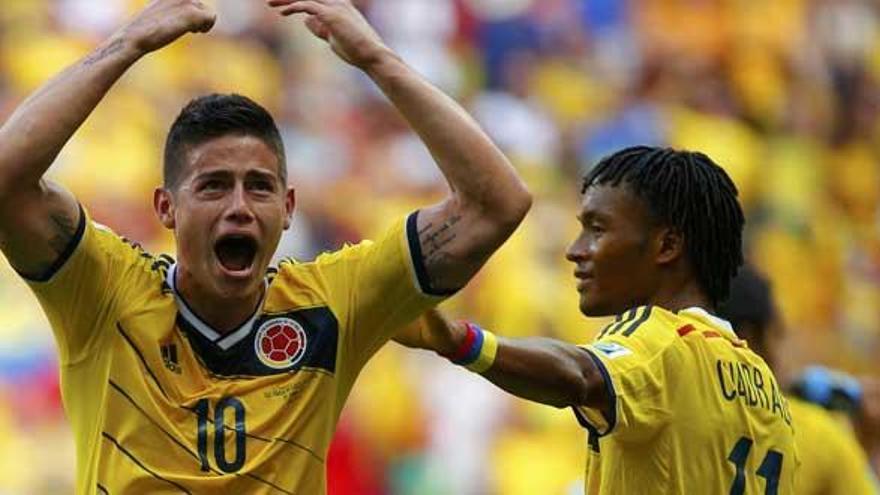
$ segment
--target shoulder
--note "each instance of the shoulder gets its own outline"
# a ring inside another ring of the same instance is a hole
[[[153,258],[143,247],[140,243],[129,239],[117,233],[112,228],[90,219],[87,221],[86,234],[84,235],[93,237],[95,243],[105,252],[110,256],[123,257],[128,257],[133,259],[142,258]]]
[[[367,240],[354,244],[346,244],[338,250],[330,251],[319,254],[313,261],[300,261],[290,257],[281,259],[276,266],[268,268],[267,277],[273,286],[289,288],[295,286],[312,286],[323,285],[327,278],[337,278],[354,274],[356,265],[368,254],[373,242]]]
[[[354,244],[347,243],[337,250],[322,252],[311,261],[301,261],[291,257],[282,258],[275,266],[268,269],[268,275],[271,280],[279,277],[283,279],[292,276],[302,276],[311,272],[317,272],[348,263],[356,262],[368,254],[374,241],[364,240]]]
[[[600,331],[591,347],[603,354],[610,355],[626,351],[621,349],[629,349],[633,352],[647,357],[661,353],[674,344],[679,337],[678,330],[687,324],[674,313],[656,306],[647,305],[630,309],[616,316],[613,321]]]
[[[375,242],[371,240],[363,240],[356,243],[346,243],[340,248],[334,251],[325,252],[316,257],[312,263],[318,267],[322,267],[342,263],[356,261],[366,256],[375,245]]]
[[[796,397],[790,397],[789,401],[793,416],[814,418],[819,417],[827,413],[824,409],[814,404],[808,402]]]
[[[793,420],[796,424],[801,433],[836,431],[845,429],[844,425],[828,411],[817,405],[805,401],[796,397],[789,397],[788,401]]]
[[[833,413],[815,405],[796,398],[789,398],[789,406],[793,420],[795,442],[803,459],[810,462],[810,468],[818,469],[817,463],[824,459],[829,465],[829,469],[839,474],[841,470],[851,468],[858,470],[863,467],[868,471],[868,461],[861,446],[852,429],[843,418],[838,418]],[[821,445],[820,449],[815,447]]]
[[[104,251],[112,257],[119,259],[124,259],[127,264],[133,265],[141,271],[149,275],[151,280],[157,280],[164,283],[169,269],[177,262],[172,255],[163,253],[155,254],[149,251],[140,243],[117,233],[111,228],[98,222],[90,221],[96,242],[100,244]]]
[[[403,234],[406,221],[400,218],[373,240],[368,239],[353,243],[347,243],[338,249],[321,253],[312,261],[300,262],[290,258],[284,259],[277,265],[275,278],[286,283],[327,285],[337,288],[350,286],[354,283],[361,287],[372,286],[379,287],[399,281],[403,276],[407,279],[418,280],[419,268],[410,254],[407,237]]]

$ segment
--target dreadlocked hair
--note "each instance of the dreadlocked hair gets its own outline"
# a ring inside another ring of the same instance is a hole
[[[684,238],[685,254],[695,272],[698,283],[715,307],[728,296],[732,279],[743,262],[742,239],[744,216],[737,198],[738,192],[736,186],[724,170],[703,153],[644,146],[637,146],[624,149],[604,158],[585,175],[582,187],[582,195],[591,186],[605,185],[615,187],[623,184],[644,201],[654,221],[676,229]]]

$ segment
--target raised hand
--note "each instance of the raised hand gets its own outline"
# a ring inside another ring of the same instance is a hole
[[[120,31],[121,36],[116,37],[116,42],[120,43],[124,40],[131,42],[135,48],[144,54],[157,50],[171,43],[187,33],[208,32],[214,25],[216,18],[215,11],[198,0],[152,0],[149,4],[124,26]]]
[[[308,16],[305,21],[307,27],[314,35],[328,42],[338,56],[352,65],[364,69],[390,51],[375,31],[349,0],[265,0],[269,6],[277,9],[281,15],[305,14]]]
[[[188,32],[206,32],[214,25],[215,16],[212,10],[196,0],[153,0],[111,37],[89,54],[54,77],[24,101],[0,129],[0,247],[12,265],[22,273],[36,274],[45,273],[60,257],[64,250],[58,247],[70,242],[81,219],[78,201],[60,186],[47,182],[43,176],[65,144],[115,83],[139,58],[172,42]]]

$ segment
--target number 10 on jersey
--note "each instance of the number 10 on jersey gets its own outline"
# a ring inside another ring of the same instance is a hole
[[[218,468],[225,473],[233,473],[241,469],[245,462],[246,452],[245,408],[241,401],[233,397],[226,397],[215,403],[213,418],[209,418],[210,408],[210,399],[202,399],[197,402],[194,410],[197,415],[197,445],[202,471],[206,472],[211,470],[208,455],[209,422],[213,424],[213,447],[214,459]],[[227,456],[225,438],[226,430],[233,430],[235,437],[235,450],[232,462],[227,461]],[[224,418],[230,408],[234,416],[234,428],[230,428],[225,425]]]

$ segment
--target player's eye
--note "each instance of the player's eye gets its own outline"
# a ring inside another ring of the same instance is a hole
[[[270,191],[274,189],[271,182],[267,180],[256,180],[250,183],[252,188],[257,189],[263,191]]]
[[[274,192],[274,185],[271,181],[267,180],[256,180],[248,183],[248,188],[254,190],[264,192]]]
[[[204,191],[214,191],[223,189],[224,184],[221,180],[215,179],[211,179],[204,181],[201,185],[200,189]]]

